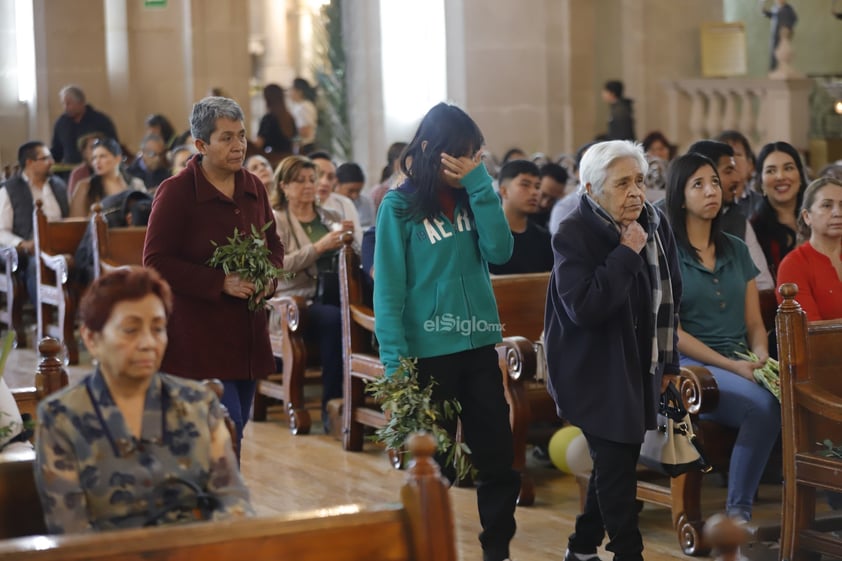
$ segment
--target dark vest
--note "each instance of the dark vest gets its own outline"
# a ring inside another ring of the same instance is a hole
[[[720,222],[721,230],[742,240],[745,240],[747,221],[745,216],[737,205],[731,205],[721,217]]]
[[[34,203],[28,183],[20,174],[6,181],[5,185],[13,211],[13,224],[12,231],[15,235],[27,240],[33,239],[33,219]],[[69,215],[69,209],[66,186],[60,178],[53,176],[48,179],[47,183],[59,205],[63,219]]]

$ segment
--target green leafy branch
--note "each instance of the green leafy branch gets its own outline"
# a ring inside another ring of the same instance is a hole
[[[246,235],[235,228],[232,237],[227,238],[227,245],[221,245],[212,240],[211,244],[215,247],[212,257],[207,262],[209,266],[221,268],[226,275],[233,274],[239,275],[242,279],[253,283],[255,287],[254,293],[248,298],[248,308],[252,311],[265,307],[266,296],[265,292],[274,279],[284,279],[292,276],[287,272],[275,266],[270,260],[271,252],[266,244],[265,233],[272,225],[271,220],[258,230],[255,225],[251,225],[251,235]]]
[[[399,366],[392,376],[384,376],[366,384],[366,392],[372,395],[380,404],[387,417],[387,424],[377,430],[374,439],[395,450],[400,450],[407,438],[413,433],[424,430],[432,435],[437,444],[438,452],[446,457],[445,463],[454,467],[458,479],[465,479],[473,470],[469,459],[470,449],[465,443],[455,443],[452,436],[441,426],[444,421],[455,419],[461,412],[461,404],[456,400],[433,401],[432,394],[435,381],[431,380],[429,384],[422,388],[418,378],[416,359],[401,358]]]
[[[821,442],[816,443],[824,448],[819,451],[820,456],[821,455],[829,458],[842,459],[842,445],[835,445],[830,439],[826,439]]]
[[[780,403],[781,399],[781,391],[779,371],[779,362],[773,358],[768,358],[763,367],[753,370],[755,380],[773,394]],[[736,356],[745,360],[756,362],[760,359],[755,353],[747,349],[745,353],[736,352]]]
[[[22,423],[17,423],[13,421],[4,426],[0,426],[0,440],[4,440],[13,433],[19,435],[12,441],[21,440],[30,440],[35,428],[35,423],[30,414],[24,413],[22,416]],[[0,410],[0,417],[7,416],[11,416],[10,414]],[[17,430],[20,425],[21,430]]]

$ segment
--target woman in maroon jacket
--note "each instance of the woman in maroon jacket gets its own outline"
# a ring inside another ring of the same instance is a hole
[[[191,114],[191,131],[198,153],[179,174],[164,181],[156,192],[148,225],[144,251],[144,265],[156,269],[173,288],[174,304],[168,328],[169,342],[162,366],[164,372],[195,379],[214,377],[221,379],[225,387],[222,400],[237,426],[239,440],[248,416],[257,380],[275,370],[269,341],[267,315],[263,310],[249,311],[247,301],[255,286],[234,274],[225,275],[222,270],[206,265],[215,248],[212,241],[224,246],[236,227],[241,232],[251,232],[252,225],[260,228],[268,222],[273,222],[264,235],[275,266],[281,267],[283,259],[283,247],[277,235],[266,190],[257,178],[242,167],[246,148],[246,138],[243,112],[235,101],[221,97],[207,97],[195,104]],[[268,290],[274,292],[275,283],[271,282]]]

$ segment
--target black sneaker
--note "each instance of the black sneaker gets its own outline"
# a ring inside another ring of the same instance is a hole
[[[562,561],[602,561],[596,553],[588,554],[583,554],[574,552],[568,548],[565,553],[564,560]]]

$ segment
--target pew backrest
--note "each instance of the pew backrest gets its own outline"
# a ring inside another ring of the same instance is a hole
[[[110,228],[101,213],[101,209],[97,209],[91,219],[94,229],[93,243],[94,273],[95,278],[112,269],[129,265],[136,265],[141,266],[143,262],[143,249],[146,232],[146,226],[135,226]]]
[[[539,339],[543,330],[546,298],[550,272],[512,275],[492,275],[491,280],[492,286],[497,303],[500,320],[503,325],[502,337],[519,336],[524,337],[533,342]]]

